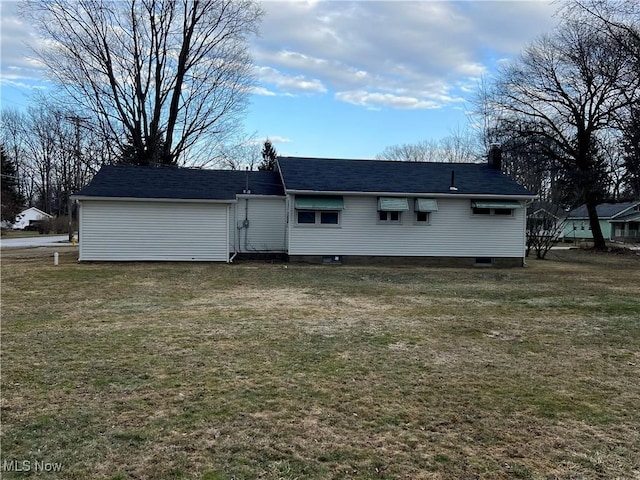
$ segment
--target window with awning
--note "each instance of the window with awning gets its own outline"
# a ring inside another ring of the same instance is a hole
[[[328,210],[335,211],[344,209],[344,202],[343,197],[339,196],[295,196],[295,208],[299,210]]]
[[[472,207],[482,209],[519,209],[523,208],[520,202],[516,201],[510,201],[498,200],[494,201],[488,200],[477,200],[472,202]]]
[[[520,202],[516,201],[500,200],[476,200],[471,202],[472,211],[474,215],[490,215],[509,216],[513,216],[515,210],[523,208]]]
[[[378,197],[378,211],[385,212],[394,212],[409,211],[409,206],[408,199],[404,197]]]
[[[416,212],[433,212],[438,211],[437,199],[421,198],[416,198],[415,201],[415,205],[414,207]]]

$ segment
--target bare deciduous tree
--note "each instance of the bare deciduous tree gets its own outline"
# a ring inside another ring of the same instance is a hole
[[[501,70],[491,92],[485,99],[485,110],[498,119],[496,123],[514,136],[535,141],[540,153],[553,161],[560,173],[573,183],[581,201],[587,205],[596,249],[605,249],[605,241],[598,221],[596,206],[604,199],[607,168],[606,161],[599,151],[598,135],[615,124],[621,113],[637,100],[640,93],[640,77],[635,70],[637,63],[614,43],[611,37],[583,22],[568,19],[558,30],[541,38],[529,46],[519,59]]]
[[[479,146],[475,135],[470,130],[459,130],[439,140],[427,140],[411,144],[402,144],[387,147],[375,157],[379,160],[385,160],[417,162],[471,163],[479,160],[482,155],[479,151]]]
[[[68,215],[70,206],[69,196],[87,184],[101,165],[107,161],[104,143],[88,128],[83,124],[83,118],[73,111],[59,109],[41,98],[24,112],[8,109],[2,111],[0,117],[0,140],[8,157],[15,165],[19,192],[25,199],[26,205],[35,206],[54,215]]]
[[[536,202],[529,206],[529,211],[526,222],[526,256],[529,256],[532,250],[536,253],[536,258],[540,259],[544,259],[546,255],[557,242],[565,227],[567,215],[563,210],[554,205],[543,202]]]
[[[247,37],[256,32],[263,11],[253,0],[27,0],[24,12],[34,23],[48,44],[35,52],[51,75],[72,101],[95,117],[104,136],[128,162],[140,164],[196,163],[194,151],[202,151],[198,144],[208,140],[216,144],[236,129],[238,116],[244,111],[247,94],[252,83],[252,64],[248,54]]]

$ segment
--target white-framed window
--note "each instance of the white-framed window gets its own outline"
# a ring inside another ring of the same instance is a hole
[[[378,223],[389,224],[393,224],[393,223],[397,224],[401,223],[402,219],[402,212],[398,211],[378,211]]]
[[[416,211],[415,214],[415,220],[416,224],[422,225],[426,225],[430,224],[430,212],[424,212]]]
[[[437,200],[430,198],[416,198],[414,204],[414,220],[416,225],[429,225],[431,220],[431,216],[432,212],[438,212],[438,207]]]
[[[296,210],[296,225],[319,226],[339,226],[340,222],[340,211],[318,210]]]
[[[407,197],[378,197],[377,208],[377,224],[402,224],[402,212],[409,210],[409,205]]]
[[[340,213],[344,207],[344,201],[342,196],[318,196],[300,195],[295,197],[294,203],[295,211],[295,224],[299,226],[317,226],[336,227],[340,225]]]

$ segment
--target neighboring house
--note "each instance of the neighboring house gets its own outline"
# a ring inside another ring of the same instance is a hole
[[[21,230],[26,228],[32,225],[36,225],[42,221],[47,220],[53,218],[53,216],[35,207],[31,207],[25,210],[24,210],[17,215],[15,221],[12,226],[13,229]]]
[[[640,201],[631,201],[633,202],[615,203],[606,203],[598,205],[596,209],[603,237],[607,240],[638,237],[638,226],[640,222],[637,215],[640,211]],[[563,234],[565,241],[586,240],[592,240],[593,237],[586,205],[582,205],[569,213]]]
[[[292,260],[332,263],[367,261],[383,258],[393,261],[404,259],[465,264],[523,265],[525,253],[526,201],[536,197],[492,166],[485,164],[428,163],[280,157],[278,161],[279,172],[250,172],[134,167],[103,167],[90,185],[74,196],[80,204],[80,260],[191,260],[228,261],[238,254],[283,252]]]
[[[564,226],[568,214],[559,207],[546,202],[535,201],[528,205],[527,226],[528,234],[532,234],[538,236],[547,237],[551,239],[557,239],[561,237],[564,231]]]
[[[635,202],[635,206],[616,216],[609,220],[613,230],[613,235],[612,240],[617,241],[631,243],[640,242],[640,202]]]

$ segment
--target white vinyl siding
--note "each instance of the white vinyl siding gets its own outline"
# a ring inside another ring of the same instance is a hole
[[[80,261],[228,261],[228,225],[229,205],[216,203],[199,203],[160,201],[155,202],[137,201],[98,201],[82,200],[80,206]]]
[[[229,247],[231,252],[250,253],[267,253],[271,252],[278,253],[286,252],[286,220],[285,197],[239,196],[237,202],[232,208],[232,214],[230,218]],[[245,215],[248,220],[248,227],[245,227]],[[239,224],[242,228],[238,229]]]
[[[438,211],[430,213],[428,229],[411,221],[393,225],[378,225],[377,198],[372,196],[344,196],[344,209],[341,213],[340,227],[332,229],[315,229],[303,228],[290,223],[289,255],[360,255],[383,256],[430,256],[465,257],[523,257],[525,244],[524,228],[525,224],[525,208],[514,210],[513,216],[472,216],[469,199],[458,199],[438,198]],[[415,215],[414,211],[406,214]]]

